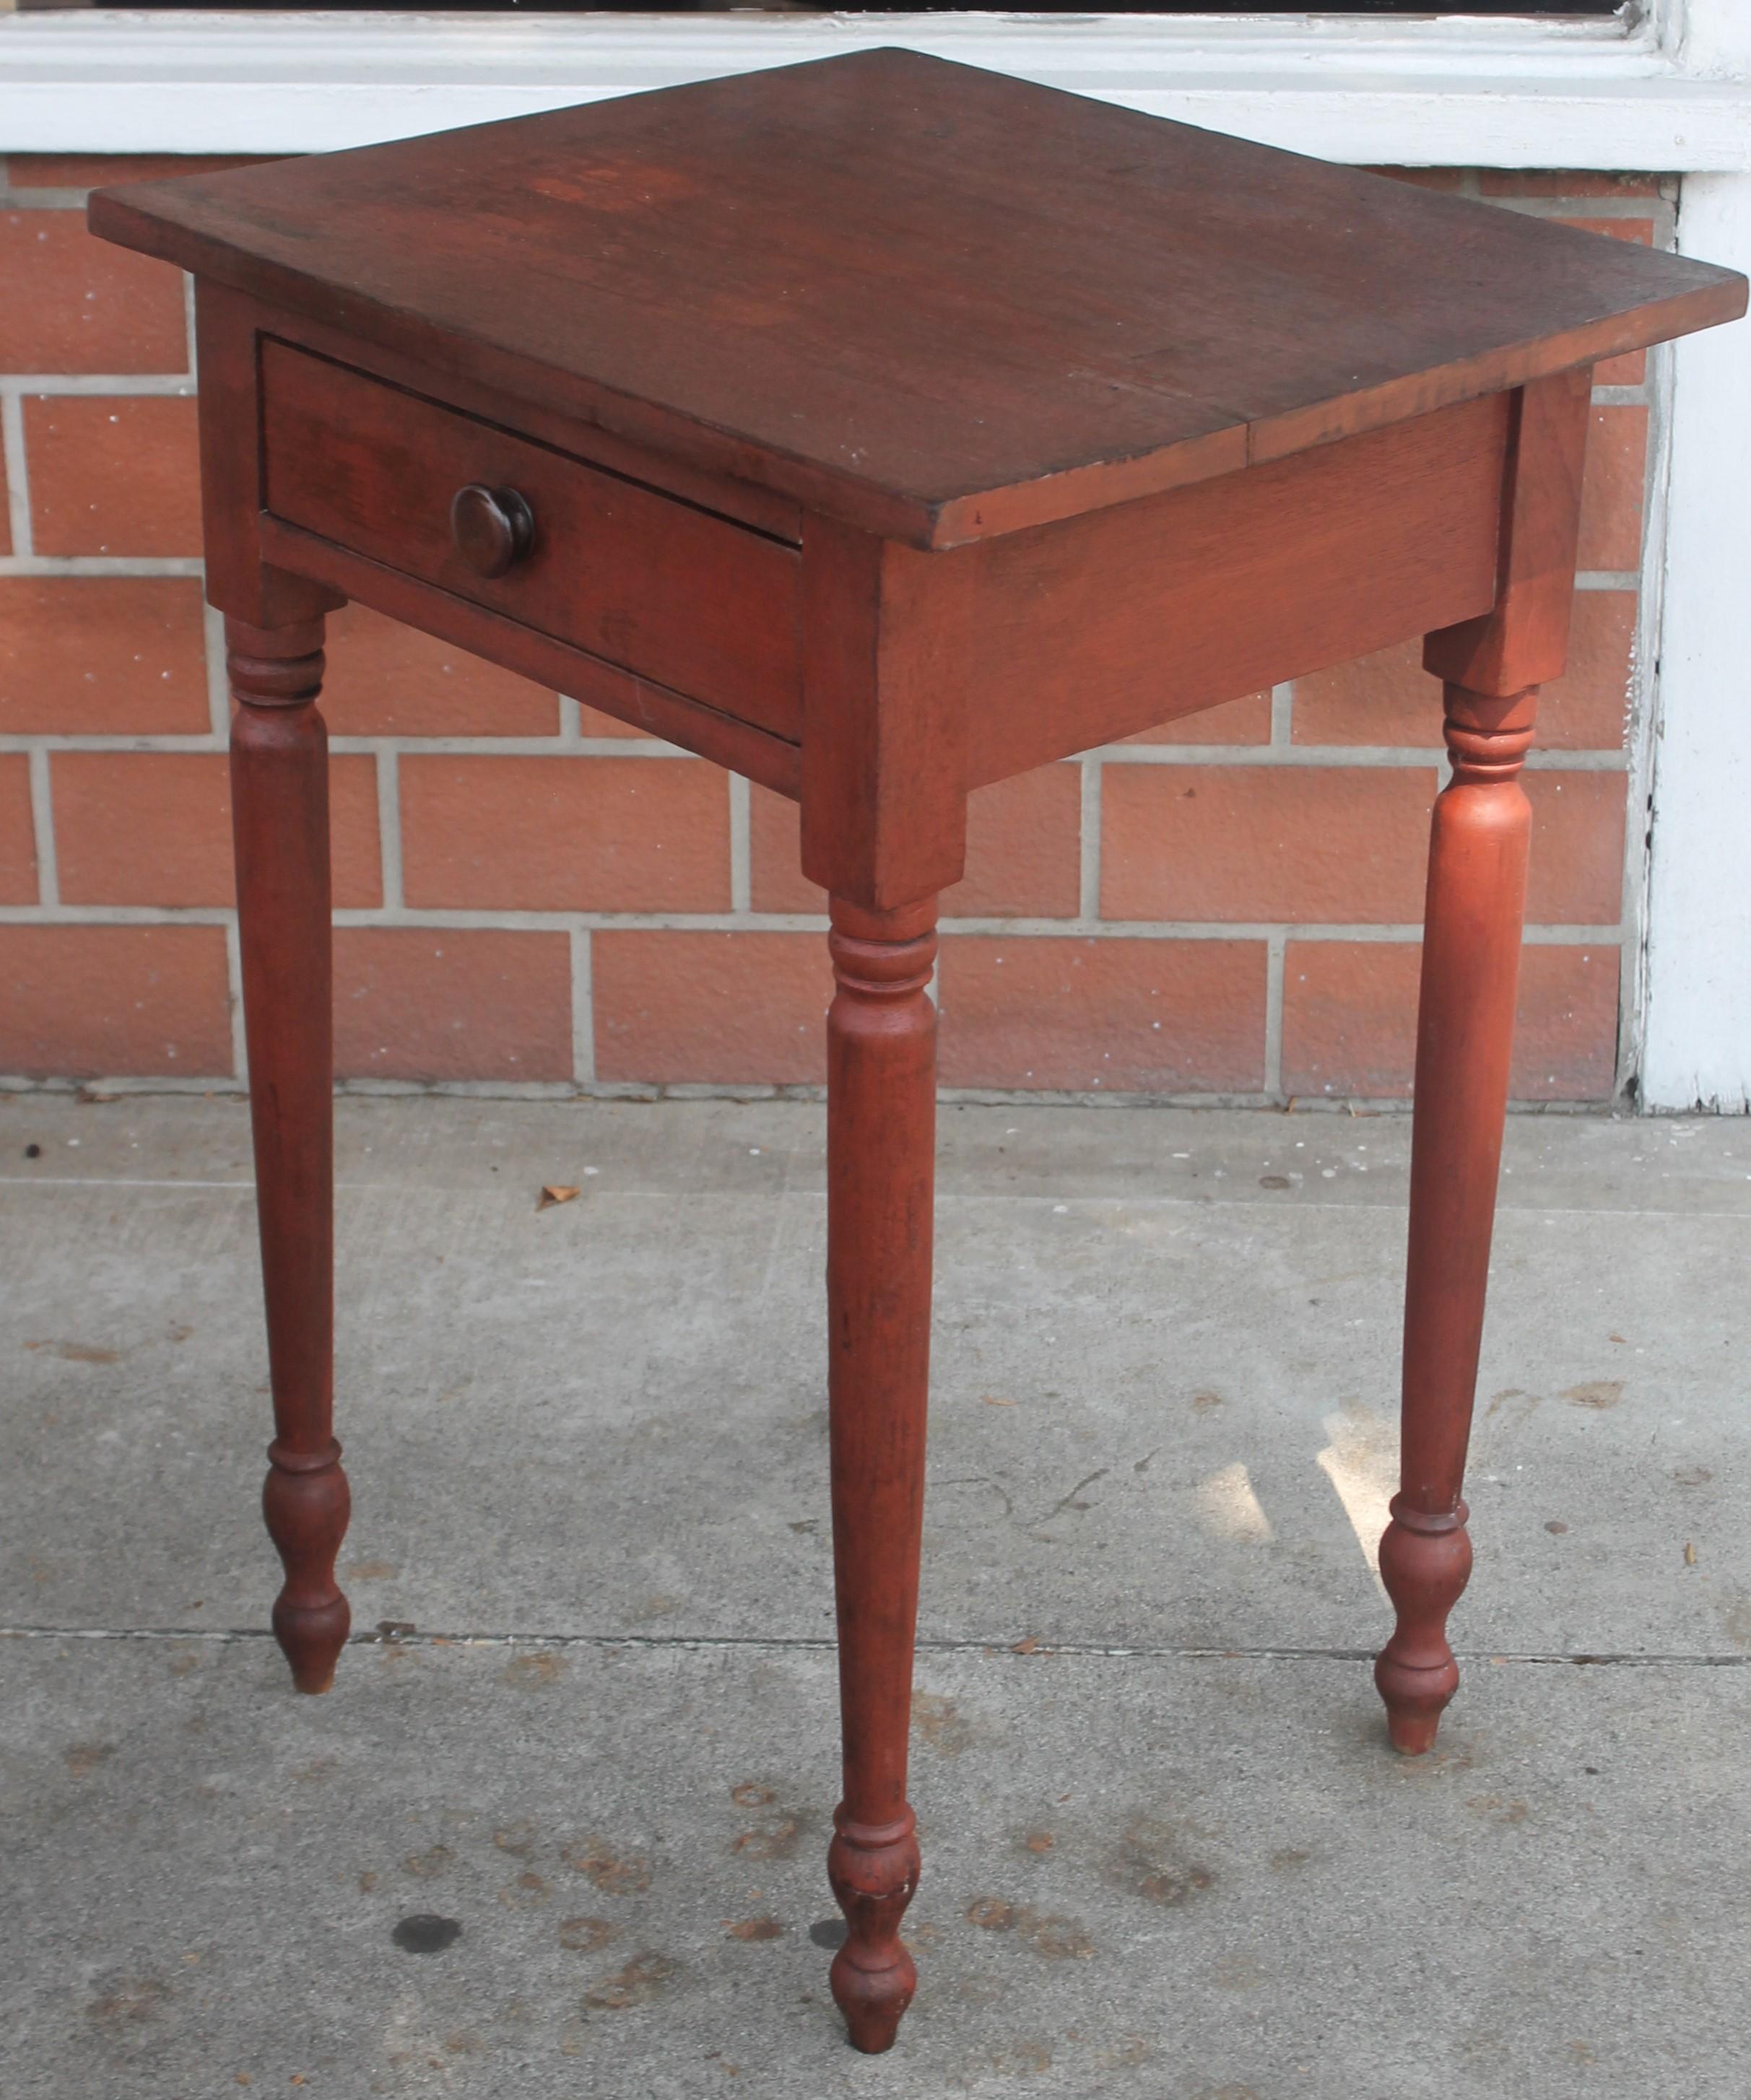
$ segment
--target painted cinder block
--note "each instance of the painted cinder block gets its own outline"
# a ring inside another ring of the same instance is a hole
[[[586,674],[568,699],[352,606],[331,617],[325,712],[334,739],[337,1040],[343,1076],[499,1083],[818,1085],[829,979],[823,940],[793,923],[825,902],[798,869],[794,807],[661,748],[611,710],[638,704],[632,682],[608,667]],[[1086,764],[1052,765],[972,796],[966,877],[941,900],[951,920],[939,975],[944,1083],[1028,1092],[1392,1094],[1408,1083],[1427,810],[1440,776],[1439,694],[1412,643],[1143,733]],[[0,368],[35,375],[0,470],[24,468],[34,561],[0,573],[0,734],[42,748],[34,799],[29,749],[0,752],[0,903],[41,920],[10,926],[0,1070],[50,1074],[235,1074],[224,929],[179,918],[229,909],[228,812],[197,577],[162,572],[200,552],[194,401],[163,389],[188,368],[183,287],[176,273],[89,238],[75,205],[89,187],[190,171],[179,157],[11,156],[0,267],[19,291],[0,320]],[[1514,1090],[1523,1099],[1605,1100],[1613,1087],[1630,770],[1626,759],[1652,429],[1641,355],[1599,369],[1569,672],[1543,696],[1530,883],[1530,920],[1561,934],[1527,947]],[[1674,188],[1656,175],[1395,170],[1399,179],[1546,213],[1624,240],[1669,240]],[[164,920],[77,925],[47,917],[37,849],[46,828],[63,905]],[[1117,933],[1081,921],[1090,872],[1099,914]],[[13,551],[0,487],[0,562]],[[1236,925],[1244,938],[1176,932]]]

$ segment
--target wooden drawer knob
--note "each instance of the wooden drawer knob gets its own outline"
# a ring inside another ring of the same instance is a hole
[[[489,579],[502,576],[528,554],[535,538],[535,519],[528,501],[515,489],[470,483],[459,489],[452,501],[450,517],[453,540],[461,557],[477,573]]]

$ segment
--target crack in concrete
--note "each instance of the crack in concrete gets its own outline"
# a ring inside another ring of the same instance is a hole
[[[838,1643],[829,1637],[671,1635],[586,1633],[433,1632],[410,1629],[361,1630],[350,1635],[347,1646],[595,1648],[705,1652],[754,1649],[833,1653]],[[918,1653],[970,1653],[1027,1661],[1055,1655],[1116,1659],[1372,1663],[1377,1652],[1373,1648],[1230,1646],[1035,1641],[1024,1650],[1007,1639],[920,1638],[914,1645]],[[1458,1661],[1472,1665],[1600,1667],[1667,1667],[1731,1668],[1751,1664],[1748,1652],[1465,1651],[1456,1651]],[[274,1638],[269,1628],[118,1628],[0,1626],[0,1640],[61,1640],[228,1643],[268,1641]]]

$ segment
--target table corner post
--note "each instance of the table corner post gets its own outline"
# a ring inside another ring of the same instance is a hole
[[[275,1435],[262,1498],[265,1522],[285,1571],[272,1622],[300,1692],[328,1690],[350,1626],[350,1608],[334,1578],[334,1564],[350,1519],[350,1493],[332,1427],[334,1308],[332,954],[326,730],[316,704],[323,672],[324,618],[321,612],[266,628],[227,619],[228,673],[237,706],[231,739],[233,827],[245,1020]]]
[[[1482,1338],[1496,1198],[1509,1092],[1532,814],[1520,779],[1534,734],[1539,687],[1562,673],[1567,650],[1591,376],[1585,368],[1532,383],[1514,396],[1507,445],[1496,604],[1489,613],[1426,638],[1424,666],[1444,682],[1444,739],[1452,772],[1433,809],[1419,995],[1404,1348],[1400,1482],[1380,1549],[1380,1576],[1395,1609],[1395,1626],[1374,1668],[1394,1747],[1410,1756],[1428,1752],[1460,1679],[1446,1624],[1468,1581],[1473,1560],[1462,1489]]]
[[[915,1816],[907,1797],[908,1753],[922,1519],[932,1285],[936,1019],[931,990],[937,948],[938,891],[959,878],[964,858],[966,783],[963,716],[968,566],[811,519],[805,537],[803,865],[829,893],[834,992],[827,1021],[828,1304],[830,1457],[843,1775],[827,1871],[850,1930],[832,1965],[830,1984],[855,2048],[873,2054],[891,2047],[916,1988],[916,1968],[899,1931],[921,1871]]]

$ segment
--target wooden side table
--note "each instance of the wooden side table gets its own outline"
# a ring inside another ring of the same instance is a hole
[[[625,717],[800,801],[803,871],[830,893],[835,994],[828,1018],[831,1468],[845,1768],[828,1870],[850,1926],[831,1983],[860,2049],[888,2047],[915,1985],[899,1928],[920,1867],[905,1780],[931,1321],[935,896],[961,876],[970,789],[1418,633],[1444,691],[1452,776],[1433,818],[1416,1081],[1400,1487],[1381,1560],[1398,1619],[1375,1673],[1400,1750],[1427,1750],[1458,1677],[1444,1629],[1470,1566],[1461,1481],[1483,1308],[1520,938],[1529,806],[1519,784],[1540,685],[1563,670],[1592,362],[1741,314],[1747,286],[1736,274],[900,51],[877,51],[384,146],[96,194],[93,228],[196,273],[209,597],[228,617],[239,912],[275,1420],[265,1515],[286,1571],[273,1622],[301,1690],[328,1687],[349,1621],[333,1571],[349,1506],[332,1427],[331,990],[325,730],[317,709],[325,612],[352,598],[558,689],[617,666]]]

